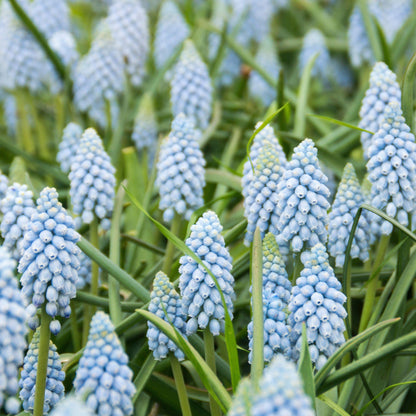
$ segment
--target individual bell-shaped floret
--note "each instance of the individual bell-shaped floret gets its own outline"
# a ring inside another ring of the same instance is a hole
[[[182,304],[182,300],[167,276],[162,272],[158,272],[153,282],[153,289],[151,293],[151,299],[148,310],[175,327],[185,337],[186,323],[186,316]],[[170,339],[153,324],[149,321],[147,335],[149,345],[149,349],[153,351],[153,355],[156,360],[160,360],[166,357],[169,352],[173,352],[176,358],[181,361],[185,358],[183,351]]]
[[[51,38],[57,31],[70,31],[70,12],[66,0],[33,0],[30,6],[30,15],[38,29],[43,33],[46,38]]]
[[[68,396],[59,402],[58,404],[50,414],[50,416],[94,416],[94,413],[89,409],[79,396],[72,396]]]
[[[234,396],[230,407],[228,411],[227,416],[246,416],[251,415],[251,408],[255,393],[251,380],[247,378],[242,379],[238,385],[237,390]]]
[[[182,112],[188,117],[194,120],[196,125],[202,129],[207,128],[212,112],[212,97],[213,91],[207,66],[202,60],[194,45],[191,40],[186,40],[183,50],[173,72],[173,76],[171,80],[171,98],[172,112],[175,117]]]
[[[293,359],[298,360],[302,344],[302,326],[306,324],[306,333],[311,359],[318,370],[324,365],[327,360],[345,341],[343,333],[345,329],[344,320],[348,314],[343,305],[347,298],[341,291],[341,283],[337,280],[328,260],[328,255],[323,245],[319,243],[313,247],[310,251],[306,251],[301,254],[301,260],[304,267],[293,288],[290,302],[288,308],[290,312],[288,323],[291,329],[290,335]]]
[[[3,200],[6,196],[8,188],[9,181],[6,175],[3,174],[1,170],[0,171],[0,203],[1,205],[1,200]]]
[[[366,92],[362,102],[359,114],[360,118],[360,122],[358,126],[373,133],[361,132],[361,141],[363,149],[364,158],[367,160],[369,158],[368,151],[374,133],[378,131],[384,118],[384,111],[387,104],[393,101],[401,102],[401,92],[399,84],[396,80],[396,76],[387,66],[384,62],[376,62],[370,75],[370,85]]]
[[[312,247],[320,242],[326,243],[328,234],[327,230],[328,216],[327,210],[330,206],[328,200],[330,192],[326,185],[328,180],[320,168],[316,149],[311,139],[306,139],[295,148],[291,161],[288,164],[278,187],[278,193],[277,216],[281,219],[277,222],[276,227],[280,233],[277,237],[280,246],[290,243],[294,252],[299,252],[308,247]]]
[[[328,247],[330,255],[335,258],[337,267],[342,267],[344,264],[346,250],[348,242],[355,216],[360,206],[365,202],[363,194],[353,166],[349,162],[345,167],[342,178],[335,197],[329,217],[329,223],[328,230],[329,236]],[[368,235],[370,226],[367,221],[366,214],[363,212],[360,217],[359,223],[355,232],[351,249],[351,258],[358,258],[363,261],[369,260],[369,242]]]
[[[372,184],[371,197],[371,205],[380,210],[385,210],[388,216],[395,218],[401,224],[405,226],[409,225],[409,217],[416,211],[416,146],[415,139],[404,119],[399,102],[395,101],[390,103],[385,107],[383,120],[377,133],[374,135],[368,150],[369,160],[367,164],[368,177]],[[382,234],[389,235],[392,231],[393,227],[390,222],[384,221],[381,227]]]
[[[184,254],[180,259],[180,271],[179,287],[181,292],[183,305],[185,312],[190,318],[187,323],[186,330],[188,335],[196,332],[198,328],[208,329],[214,336],[224,332],[225,324],[225,313],[220,293],[213,279],[208,272],[191,257]],[[191,228],[190,237],[186,240],[186,244],[201,260],[213,274],[216,278],[223,295],[227,309],[232,320],[233,300],[235,296],[233,287],[234,279],[230,272],[232,268],[232,260],[221,233],[222,227],[216,214],[212,211],[206,211]]]
[[[83,131],[81,127],[77,123],[71,122],[65,127],[63,132],[63,136],[61,141],[59,145],[59,149],[57,155],[57,160],[60,164],[61,170],[65,173],[69,173],[71,165],[79,147],[81,138]]]
[[[40,336],[40,328],[34,334],[27,353],[24,359],[24,363],[19,382],[20,391],[19,395],[23,402],[23,407],[26,412],[33,413],[34,405],[36,377],[38,364]],[[49,345],[45,397],[43,410],[44,414],[48,414],[51,409],[55,406],[64,395],[64,387],[63,382],[65,376],[56,347],[50,340]]]
[[[133,372],[128,366],[128,358],[118,338],[113,325],[108,315],[100,311],[94,315],[92,319],[87,343],[79,363],[74,382],[75,392],[80,396],[86,398],[86,404],[97,416],[115,415],[128,416],[133,414],[132,398],[135,392],[135,387],[132,381]]]
[[[100,219],[102,227],[106,228],[112,215],[115,195],[115,169],[111,163],[111,159],[104,149],[100,138],[94,129],[88,128],[82,135],[77,152],[72,161],[69,177],[71,183],[70,194],[74,214],[79,215],[83,224],[90,224],[96,218]]]
[[[79,258],[80,250],[76,244],[80,237],[74,228],[74,222],[72,218],[66,211],[58,200],[58,195],[55,189],[46,187],[41,192],[37,202],[37,206],[25,231],[22,246],[24,253],[19,262],[18,271],[22,274],[21,278],[22,292],[28,301],[38,309],[45,303],[46,313],[52,317],[61,316],[67,318],[71,315],[70,299],[76,297],[76,283],[78,278],[77,271],[80,265]],[[52,333],[56,334],[60,329],[59,321],[52,321],[50,327]]]
[[[199,130],[195,129],[193,121],[188,118],[183,114],[179,114],[172,122],[172,129],[168,136],[161,145],[157,167],[157,172],[156,185],[159,189],[160,200],[159,208],[164,211],[163,216],[164,220],[168,222],[172,221],[176,212],[178,214],[189,220],[192,213],[203,205],[203,189],[205,185],[205,161],[198,143],[201,134]]]

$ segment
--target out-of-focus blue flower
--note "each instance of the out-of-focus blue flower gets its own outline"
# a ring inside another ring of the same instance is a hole
[[[128,357],[121,345],[109,316],[99,310],[92,319],[87,344],[77,370],[74,385],[76,393],[82,397],[86,397],[86,405],[99,416],[113,415],[128,416],[133,414],[132,398],[135,392],[135,387],[132,381],[133,372],[128,366]]]
[[[328,234],[326,227],[328,222],[328,215],[327,211],[330,206],[328,200],[330,192],[326,185],[328,180],[320,168],[316,149],[311,139],[305,139],[295,148],[291,161],[287,164],[286,169],[278,186],[278,194],[277,215],[279,219],[276,226],[280,233],[277,238],[280,247],[291,242],[293,251],[298,252],[307,247],[312,247],[320,242],[326,243]]]
[[[212,11],[210,22],[213,26],[222,31],[227,23],[227,19],[229,19],[230,7],[228,0],[213,0]],[[221,35],[213,32],[209,34],[208,41],[209,50],[208,55],[210,60],[212,61],[216,58],[221,42]]]
[[[77,123],[71,122],[65,127],[63,132],[63,136],[61,141],[59,145],[59,149],[57,155],[57,160],[60,164],[61,169],[64,173],[68,173],[70,171],[71,165],[79,147],[81,138],[83,131],[81,127]]]
[[[18,125],[16,100],[13,94],[5,94],[3,101],[3,117],[5,124],[7,128],[7,134],[10,136],[15,136],[17,131],[17,125]]]
[[[184,310],[190,318],[187,323],[186,330],[188,335],[196,332],[198,328],[208,329],[214,336],[224,332],[225,322],[225,313],[220,294],[212,278],[205,269],[189,256],[185,255],[180,258],[180,275],[179,286],[181,293]],[[204,263],[215,276],[222,291],[229,315],[232,319],[234,292],[233,286],[234,279],[230,272],[232,268],[232,260],[221,233],[222,227],[216,214],[212,211],[206,211],[191,228],[190,237],[186,240],[186,244]]]
[[[80,237],[74,228],[74,222],[72,218],[66,211],[58,200],[58,195],[55,189],[46,187],[41,192],[37,202],[37,206],[25,231],[22,246],[24,253],[19,262],[18,270],[21,275],[22,292],[30,304],[31,302],[37,309],[46,303],[46,313],[52,317],[61,316],[67,318],[71,315],[70,299],[76,297],[76,283],[78,278],[77,271],[80,265],[78,256],[80,251],[76,244]],[[58,321],[51,321],[50,330],[55,334],[61,329]]]
[[[189,220],[192,213],[203,205],[203,189],[205,185],[205,161],[199,146],[198,141],[200,137],[200,131],[195,129],[193,121],[183,114],[179,114],[172,122],[172,128],[170,134],[161,145],[157,167],[158,174],[156,180],[156,185],[159,189],[160,200],[159,208],[164,211],[163,216],[165,221],[170,222],[174,217],[175,212]]]
[[[0,171],[0,203],[1,205],[1,200],[3,200],[6,196],[8,188],[9,180],[6,175],[3,174],[1,170]]]
[[[63,30],[59,30],[53,34],[49,40],[49,44],[52,49],[57,53],[62,62],[66,67],[71,69],[78,60],[79,56],[75,39],[71,32]]]
[[[305,323],[311,359],[318,370],[324,365],[327,360],[345,341],[343,333],[345,329],[344,320],[348,314],[343,305],[347,298],[341,291],[341,284],[337,279],[328,261],[328,255],[323,245],[319,243],[310,250],[301,253],[301,260],[304,266],[299,278],[296,279],[296,286],[293,287],[291,299],[288,307],[290,312],[288,323],[291,328],[290,337],[292,344],[292,354],[295,361],[299,358],[302,342],[302,327]]]
[[[105,228],[108,223],[103,220],[111,218],[114,203],[115,193],[115,168],[112,166],[110,158],[103,148],[101,139],[93,128],[88,128],[82,135],[77,152],[72,161],[69,177],[71,183],[70,194],[73,207],[73,212],[81,218],[82,223],[89,224],[93,221],[95,217],[101,221],[101,225]]]
[[[345,58],[336,56],[338,57],[331,58],[331,66],[330,70],[332,74],[333,79],[337,85],[343,88],[348,89],[353,87],[354,83],[354,75],[351,69],[349,62]]]
[[[277,12],[281,9],[286,8],[288,6],[289,2],[289,0],[272,0],[273,5],[274,7],[274,11]]]
[[[91,280],[91,265],[92,267],[91,259],[81,251],[79,255],[80,267],[78,271],[78,279],[76,284],[76,288],[78,289],[82,289],[88,284],[90,284]]]
[[[377,241],[378,241],[381,236],[381,226],[384,220],[379,216],[365,210],[361,214],[366,216],[369,227],[370,232],[367,237],[369,241],[369,246],[373,245]],[[372,197],[371,193],[372,185],[368,178],[368,172],[364,179],[362,185],[362,190],[365,203],[371,205],[372,201]]]
[[[335,258],[337,267],[342,267],[344,264],[346,249],[355,216],[360,206],[365,202],[363,194],[353,166],[349,162],[344,169],[343,175],[336,194],[329,217],[328,233],[329,233],[328,247],[330,255]],[[366,216],[363,212],[355,232],[351,252],[351,258],[360,258],[360,260],[365,261],[369,259],[369,242],[368,238],[369,226]]]
[[[38,364],[40,335],[39,328],[34,334],[27,353],[24,359],[24,363],[19,382],[20,392],[20,397],[23,401],[23,407],[25,411],[33,413],[35,393],[36,376]],[[64,395],[64,388],[63,381],[65,378],[65,374],[62,368],[56,346],[50,340],[49,347],[45,395],[44,406],[44,414],[48,414],[51,409],[55,406]]]
[[[399,102],[395,101],[389,103],[384,110],[384,117],[379,130],[373,137],[368,150],[369,160],[367,164],[368,177],[372,184],[371,199],[371,205],[378,209],[383,210],[391,217],[396,218],[398,222],[405,226],[409,224],[409,216],[416,211],[416,145],[414,136],[405,122]],[[384,221],[381,227],[382,234],[389,235],[394,228],[391,223]]]
[[[94,414],[79,397],[75,396],[68,396],[61,401],[59,403],[55,408],[50,414],[50,416],[94,416]]]
[[[162,272],[158,272],[153,282],[153,289],[151,293],[151,300],[149,306],[149,311],[171,324],[185,337],[186,323],[186,316],[182,304],[182,300],[167,276]],[[149,345],[149,349],[153,351],[153,355],[156,360],[160,360],[166,357],[169,351],[173,352],[176,358],[181,361],[185,358],[183,351],[179,349],[177,345],[162,332],[152,323],[148,321],[148,327],[147,336]]]
[[[242,379],[238,385],[237,390],[234,396],[230,407],[228,411],[227,416],[246,416],[251,414],[251,408],[253,400],[255,394],[253,386],[249,377]]]
[[[5,410],[7,414],[14,415],[18,414],[20,410],[21,406],[21,404],[20,400],[16,397],[9,397],[6,401],[4,405]]]
[[[70,31],[70,24],[69,9],[66,0],[34,0],[30,5],[30,15],[37,28],[48,38],[49,38],[59,31]]]

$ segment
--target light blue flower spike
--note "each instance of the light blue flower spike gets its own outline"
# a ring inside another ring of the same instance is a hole
[[[161,146],[157,166],[157,170],[156,185],[159,189],[160,200],[159,207],[163,212],[163,218],[167,223],[173,220],[175,212],[188,220],[194,211],[203,205],[203,189],[205,185],[205,162],[198,143],[201,134],[199,130],[195,129],[193,121],[188,118],[183,114],[179,114],[173,121],[171,131]]]
[[[99,310],[92,319],[87,344],[79,363],[74,382],[75,392],[81,397],[86,397],[86,405],[98,416],[117,415],[128,416],[133,414],[132,398],[136,390],[132,380],[133,373],[128,366],[128,358],[118,338],[113,325],[108,315]]]
[[[85,403],[82,401],[80,397],[76,396],[68,396],[60,401],[53,411],[50,414],[50,416],[95,416],[91,409],[87,407]]]
[[[396,79],[396,75],[389,69],[385,63],[381,62],[376,62],[370,75],[370,85],[363,99],[359,114],[360,118],[359,127],[374,133],[378,131],[384,116],[384,109],[388,103],[394,101],[401,102],[401,92],[400,87]],[[366,132],[361,132],[361,141],[365,160],[369,159],[368,150],[372,140],[373,135]]]
[[[349,162],[344,169],[343,175],[336,194],[329,217],[329,224],[328,229],[329,235],[328,246],[328,250],[331,256],[335,258],[337,267],[342,267],[344,264],[346,249],[355,216],[359,208],[365,201],[360,185],[352,165]],[[368,236],[370,229],[366,215],[362,213],[355,233],[350,254],[352,258],[358,258],[364,262],[369,259],[369,243]]]
[[[60,163],[61,170],[65,173],[69,173],[72,163],[75,157],[80,144],[81,137],[83,132],[82,128],[77,123],[71,122],[65,127],[63,132],[63,136],[58,148],[57,159],[58,163]]]
[[[23,402],[23,407],[25,411],[33,413],[35,393],[36,374],[39,355],[40,329],[38,329],[34,334],[27,353],[24,359],[24,363],[19,382],[20,391],[19,395]],[[51,409],[64,397],[64,387],[63,382],[65,376],[56,347],[50,340],[49,346],[48,361],[46,383],[45,398],[43,410],[44,414],[48,414]]]
[[[372,184],[371,197],[371,205],[378,209],[385,211],[389,216],[395,218],[401,224],[405,226],[409,225],[409,217],[416,211],[416,149],[415,138],[406,123],[399,103],[395,101],[390,103],[385,107],[383,120],[378,131],[374,136],[368,150],[369,160],[367,164],[368,177]],[[389,235],[393,229],[391,223],[384,221],[381,227],[382,234]]]
[[[304,268],[301,272],[300,277],[296,279],[296,286],[293,287],[291,299],[288,307],[290,314],[288,318],[288,323],[291,329],[290,338],[292,345],[292,355],[294,360],[298,360],[302,344],[302,328],[305,323],[311,359],[319,371],[327,360],[345,341],[343,333],[345,329],[344,320],[348,314],[343,305],[347,298],[341,291],[341,283],[337,280],[328,260],[328,255],[323,245],[319,243],[310,250],[302,253],[301,258]]]
[[[251,415],[251,408],[253,400],[255,395],[255,391],[251,382],[250,378],[243,378],[238,385],[237,390],[233,398],[231,405],[227,414],[227,416],[244,416]]]
[[[186,316],[182,304],[182,300],[167,276],[162,272],[158,272],[153,282],[153,289],[151,293],[151,300],[149,306],[149,311],[171,324],[185,337],[186,325]],[[153,353],[155,360],[160,360],[166,357],[169,352],[173,352],[176,358],[181,361],[185,359],[185,355],[181,349],[152,323],[148,321],[148,329],[147,334],[149,348]]]
[[[293,252],[299,252],[308,247],[312,247],[320,242],[326,243],[328,234],[326,227],[328,223],[328,213],[330,192],[326,185],[328,180],[320,168],[316,148],[311,139],[306,139],[294,149],[291,161],[287,164],[286,169],[278,186],[278,194],[277,215],[280,219],[275,226],[280,233],[277,237],[279,247],[291,244]]]
[[[46,38],[51,38],[57,31],[65,31],[69,32],[71,28],[70,25],[70,12],[66,0],[34,0],[30,5],[30,15],[37,28],[43,33]]]
[[[179,286],[185,311],[190,318],[187,323],[186,330],[188,335],[196,333],[197,329],[208,329],[214,336],[224,332],[225,324],[225,313],[219,292],[212,277],[207,273],[205,269],[189,256],[180,257],[180,271]],[[222,228],[217,215],[212,211],[206,211],[191,228],[191,235],[186,241],[186,245],[203,261],[216,277],[223,294],[228,311],[232,320],[233,306],[233,300],[235,296],[233,287],[234,279],[231,274],[232,264],[232,259],[221,234]]]

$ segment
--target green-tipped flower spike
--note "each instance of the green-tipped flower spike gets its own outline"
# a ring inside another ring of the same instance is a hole
[[[6,197],[7,192],[8,188],[9,181],[6,175],[3,174],[1,170],[0,171],[0,203],[1,205],[1,200]]]
[[[213,91],[207,66],[202,60],[194,45],[191,40],[186,40],[184,47],[178,62],[175,67],[171,83],[171,96],[172,112],[175,117],[182,112],[188,117],[194,120],[195,124],[202,129],[207,128],[212,112],[212,95]]]
[[[114,327],[108,315],[99,310],[92,319],[87,344],[80,360],[74,383],[76,394],[86,398],[86,405],[99,416],[115,415],[128,416],[133,414],[132,398],[135,392],[135,388],[132,379],[133,373],[128,366],[128,356],[124,351],[115,331]]]
[[[94,416],[94,414],[78,396],[68,396],[60,401],[53,411],[50,414],[50,416]]]
[[[328,245],[329,253],[335,258],[337,267],[342,267],[344,263],[346,249],[355,216],[360,206],[365,202],[360,185],[352,165],[349,163],[345,166],[343,174],[329,217],[329,223],[328,230],[329,236]],[[357,229],[356,229],[351,250],[351,258],[360,258],[360,260],[365,261],[369,259],[369,243],[368,239],[369,227],[366,217],[363,212],[360,218]]]
[[[186,337],[185,333],[186,325],[186,316],[182,304],[182,300],[167,276],[162,272],[158,272],[153,282],[153,289],[151,293],[151,299],[148,310],[175,327],[182,335]],[[148,321],[148,327],[147,336],[149,345],[149,349],[153,351],[153,355],[156,360],[160,360],[166,357],[169,351],[173,352],[176,358],[181,362],[185,357],[183,351],[179,349],[177,345],[171,340],[152,323]]]
[[[244,416],[251,415],[251,408],[252,404],[255,394],[252,384],[249,378],[244,378],[239,383],[230,408],[226,416]]]
[[[61,170],[65,173],[69,173],[72,163],[75,157],[80,144],[81,137],[83,132],[82,128],[77,123],[71,122],[64,128],[62,140],[59,145],[59,149],[57,155],[57,160],[60,164]]]
[[[27,353],[24,359],[24,363],[19,382],[20,392],[20,397],[23,401],[23,407],[25,411],[32,413],[34,408],[35,388],[37,370],[39,354],[40,330],[38,329],[34,334]],[[50,340],[49,347],[45,395],[44,406],[44,414],[48,414],[49,412],[58,402],[64,395],[64,388],[63,381],[65,378],[65,374],[62,370],[60,359],[55,345]]]

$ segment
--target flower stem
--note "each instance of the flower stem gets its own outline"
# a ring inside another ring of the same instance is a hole
[[[183,416],[190,416],[192,415],[189,402],[186,388],[181,367],[179,362],[177,358],[171,353],[170,358],[172,370],[174,377],[182,413]]]
[[[214,339],[212,334],[209,329],[205,329],[204,333],[205,355],[205,360],[207,364],[216,375],[216,371],[215,352]],[[210,396],[210,408],[211,416],[221,416],[221,410],[218,404],[213,397]]]
[[[81,342],[76,313],[76,308],[75,310],[76,305],[75,302],[71,301],[71,317],[70,315],[71,322],[70,320],[71,326],[72,340],[74,348],[74,350],[78,351],[81,347]]]
[[[22,149],[31,154],[34,154],[35,150],[34,141],[32,135],[31,128],[29,120],[29,114],[27,113],[26,100],[26,95],[24,91],[17,91],[16,96],[16,100],[19,118],[18,129],[18,133],[21,138],[20,144]]]
[[[172,262],[175,250],[175,245],[169,240],[167,244],[165,256],[163,264],[162,270],[165,274],[169,276],[170,274]],[[175,214],[175,215],[172,222],[170,230],[175,236],[178,236],[180,229],[182,220],[180,215],[176,213]]]

